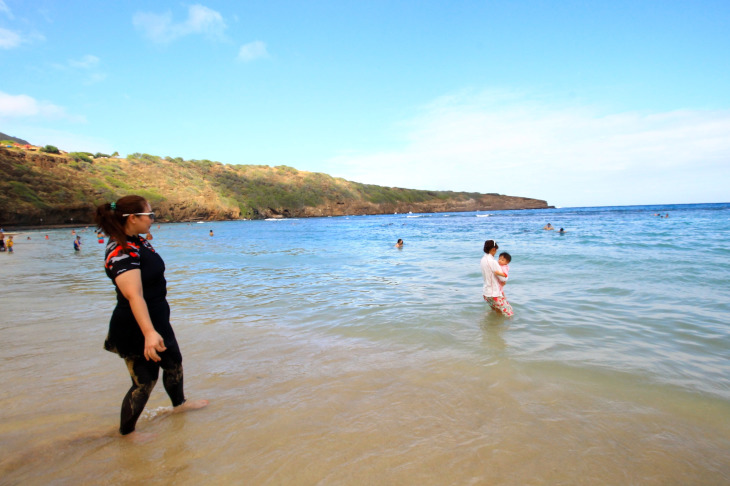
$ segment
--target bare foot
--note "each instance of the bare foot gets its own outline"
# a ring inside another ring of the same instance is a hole
[[[202,399],[201,400],[187,401],[182,404],[178,406],[173,408],[173,413],[177,413],[195,410],[203,408],[209,404],[209,400]]]
[[[122,437],[125,439],[132,442],[136,444],[145,444],[154,440],[157,436],[157,434],[151,433],[146,433],[134,431]]]

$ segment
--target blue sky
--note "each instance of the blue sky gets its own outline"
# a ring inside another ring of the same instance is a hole
[[[378,185],[438,190],[473,191],[539,198],[559,207],[730,201],[730,1],[622,1],[322,1],[84,2],[72,0],[0,0],[0,131],[43,145],[51,144],[65,150],[128,154],[135,152],[237,164],[284,165]]]

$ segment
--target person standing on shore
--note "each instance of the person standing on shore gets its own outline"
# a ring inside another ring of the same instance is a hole
[[[483,298],[489,304],[492,309],[509,317],[514,314],[512,307],[507,300],[502,294],[498,277],[508,277],[502,271],[494,256],[499,247],[494,240],[486,240],[484,244],[484,255],[480,262],[484,282],[483,287]]]
[[[97,225],[109,238],[105,253],[105,273],[113,281],[117,295],[117,304],[111,316],[108,333],[104,346],[106,350],[117,354],[124,359],[132,380],[132,385],[122,402],[119,433],[127,435],[135,431],[136,423],[146,404],[159,376],[159,369],[163,368],[163,385],[172,402],[174,413],[201,408],[208,404],[208,400],[187,401],[184,395],[182,357],[170,320],[170,310],[166,297],[165,263],[149,242],[139,235],[148,232],[155,217],[148,202],[140,196],[130,195],[113,202],[100,205],[97,209],[95,218]]]

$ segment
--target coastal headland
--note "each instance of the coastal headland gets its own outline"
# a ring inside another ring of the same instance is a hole
[[[139,194],[151,202],[159,220],[164,222],[225,220],[386,214],[415,212],[428,213],[464,211],[549,208],[547,201],[530,198],[487,193],[418,190],[363,184],[319,173],[302,171],[283,165],[273,167],[265,165],[230,165],[208,160],[188,160],[137,153],[129,155],[125,158],[84,152],[66,153],[48,153],[35,146],[4,143],[0,150],[0,224],[7,226],[39,226],[92,223],[95,207],[101,203],[113,201],[126,194]]]

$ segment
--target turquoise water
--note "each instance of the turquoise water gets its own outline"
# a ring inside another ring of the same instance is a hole
[[[243,476],[258,484],[723,484],[730,478],[730,203],[371,216],[154,225],[152,243],[166,262],[172,320],[184,354],[188,395],[212,400],[206,411],[163,419],[169,403],[159,383],[137,428],[159,435],[152,444],[135,446],[114,436],[120,401],[130,384],[122,361],[101,349],[115,295],[102,267],[103,249],[91,229],[78,228],[84,247],[74,255],[70,229],[34,230],[17,235],[14,255],[0,254],[2,306],[0,380],[10,392],[0,398],[0,476],[10,483],[94,484],[101,476],[111,483],[147,481],[153,469],[177,484],[237,483]],[[480,261],[484,239],[494,239],[513,256],[506,293],[516,312],[510,320],[490,312],[481,297]],[[541,230],[547,222],[567,233]],[[401,250],[393,246],[399,237],[406,242]]]

